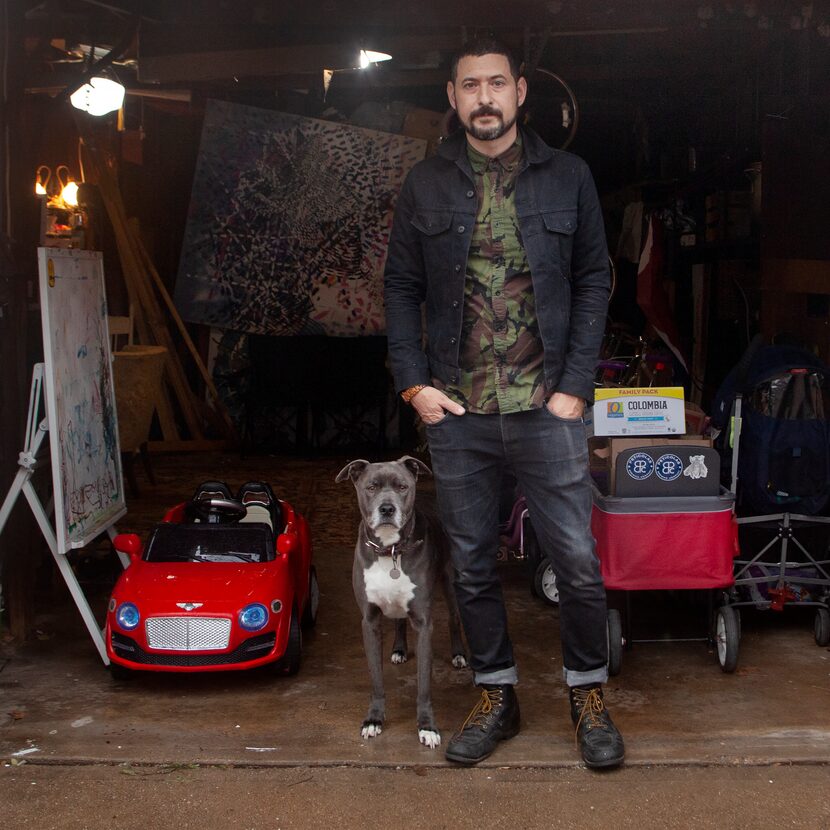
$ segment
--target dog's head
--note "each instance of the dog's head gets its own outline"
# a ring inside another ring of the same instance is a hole
[[[404,456],[396,461],[371,463],[362,459],[350,462],[337,474],[336,483],[350,479],[355,486],[361,515],[368,529],[387,547],[400,542],[400,534],[411,518],[414,510],[417,477],[421,474],[432,472],[424,463],[410,456]]]

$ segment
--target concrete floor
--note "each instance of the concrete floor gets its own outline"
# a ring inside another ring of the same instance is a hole
[[[277,678],[253,671],[202,675],[150,674],[129,682],[114,682],[102,665],[61,582],[43,596],[36,640],[25,645],[4,641],[0,655],[0,758],[6,759],[5,780],[18,764],[81,764],[220,765],[293,768],[331,766],[425,769],[448,766],[440,750],[428,750],[418,744],[414,719],[415,665],[386,666],[388,721],[381,737],[363,741],[358,732],[368,699],[368,683],[360,637],[359,617],[350,588],[351,555],[357,516],[352,487],[333,483],[346,458],[290,459],[200,455],[156,457],[157,487],[145,486],[118,528],[144,533],[169,504],[188,498],[201,479],[226,478],[234,487],[249,478],[264,478],[310,518],[322,595],[318,627],[305,638],[305,660],[296,678]],[[638,645],[624,656],[622,673],[608,684],[606,700],[627,742],[627,767],[791,764],[830,765],[830,650],[814,645],[811,617],[794,609],[781,614],[745,612],[738,672],[724,675],[704,642]],[[523,731],[484,763],[482,768],[579,768],[567,711],[556,622],[549,608],[530,595],[523,563],[507,561],[502,565],[519,668]],[[452,669],[442,609],[435,635],[434,705],[446,741],[476,699],[468,671]],[[676,596],[643,607],[656,633],[677,632],[702,609]],[[101,619],[111,581],[100,561],[81,570],[92,605]],[[830,783],[830,767],[817,767]]]

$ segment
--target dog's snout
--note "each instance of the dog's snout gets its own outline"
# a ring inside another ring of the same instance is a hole
[[[378,510],[379,514],[382,518],[387,519],[391,518],[395,515],[396,511],[396,506],[390,502],[384,502],[379,506]]]

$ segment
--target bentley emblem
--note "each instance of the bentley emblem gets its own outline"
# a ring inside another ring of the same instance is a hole
[[[179,603],[176,603],[176,606],[186,611],[191,611],[202,607],[203,603],[195,602],[183,602]]]

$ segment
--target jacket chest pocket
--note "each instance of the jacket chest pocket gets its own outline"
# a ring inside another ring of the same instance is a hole
[[[427,273],[435,273],[436,269],[441,269],[446,267],[451,257],[454,237],[458,235],[458,230],[453,224],[454,215],[452,211],[432,211],[418,210],[410,220],[415,229],[419,232]],[[456,224],[466,224],[462,221]]]
[[[522,235],[529,257],[537,261],[558,263],[564,276],[569,279],[571,271],[571,260],[573,249],[573,238],[577,228],[577,209],[573,208],[539,213],[525,217],[521,222]]]

